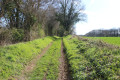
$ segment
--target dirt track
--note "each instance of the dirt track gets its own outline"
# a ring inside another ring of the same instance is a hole
[[[59,70],[60,72],[59,73],[58,80],[70,80],[69,75],[69,69],[67,61],[65,55],[64,51],[63,40],[61,43],[61,56],[59,60],[60,62]]]
[[[25,66],[24,70],[23,70],[21,75],[14,78],[16,80],[29,80],[29,76],[28,78],[27,74],[31,73],[36,65],[38,60],[43,56],[50,47],[52,44],[51,42],[47,47],[42,50],[41,54],[37,56],[33,59]],[[68,64],[64,51],[63,41],[62,39],[61,46],[61,56],[59,60],[60,61],[59,72],[58,76],[58,80],[71,80],[69,74],[69,69]],[[45,76],[43,79],[44,80],[46,80]]]
[[[28,80],[28,78],[26,74],[32,72],[34,68],[35,67],[37,62],[46,52],[52,44],[51,42],[47,47],[42,50],[41,54],[37,56],[29,62],[26,66],[24,70],[23,70],[21,75],[15,78],[15,80]]]

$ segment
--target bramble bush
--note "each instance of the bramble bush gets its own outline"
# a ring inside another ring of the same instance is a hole
[[[66,50],[66,54],[70,65],[71,75],[73,80],[119,80],[120,78],[120,51],[118,49],[114,50],[115,49],[110,49],[103,47],[101,47],[97,46],[85,41],[85,42],[81,40],[79,40],[76,38],[72,38],[69,36],[64,38],[64,43]]]
[[[23,40],[24,38],[24,31],[21,29],[12,29],[12,42],[19,42]]]

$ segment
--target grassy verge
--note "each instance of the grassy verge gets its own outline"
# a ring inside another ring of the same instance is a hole
[[[91,47],[90,43],[85,42],[81,41],[80,41],[76,38],[70,38],[70,35],[69,37],[65,37],[64,40],[64,44],[66,49],[67,55],[68,61],[69,59],[70,68],[72,75],[71,75],[73,80],[116,80],[120,79],[120,51],[118,50],[112,50],[104,48],[100,48],[96,46],[92,45]]]
[[[4,80],[6,80],[11,76],[19,75],[21,71],[27,63],[28,62],[35,56],[39,54],[43,48],[45,48],[49,43],[53,41],[53,38],[49,37],[44,37],[46,38],[39,39],[32,41],[24,43],[21,43],[17,44],[4,47],[0,47],[0,80],[6,79]]]
[[[53,43],[51,47],[50,47],[46,53],[38,62],[36,67],[32,73],[28,75],[31,76],[30,79],[31,80],[44,80],[42,79],[51,80],[57,80],[59,69],[59,63],[60,65],[59,61],[60,55],[61,43],[61,39],[59,39],[54,42]]]

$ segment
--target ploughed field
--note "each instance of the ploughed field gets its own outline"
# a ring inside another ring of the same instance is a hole
[[[53,37],[47,37],[24,43],[20,43],[12,45],[1,47],[0,48],[0,80],[120,80],[120,47],[119,49],[120,43],[120,38],[115,37],[87,37],[83,37],[68,35],[70,36],[63,37],[63,38],[55,36]]]

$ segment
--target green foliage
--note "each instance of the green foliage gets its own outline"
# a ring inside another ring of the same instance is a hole
[[[11,31],[5,28],[6,29],[2,28],[4,29],[1,29],[0,34],[0,45],[4,45],[11,42],[12,40],[12,36]]]
[[[64,36],[64,34],[65,30],[63,26],[60,26],[58,32],[59,36],[62,36],[60,37]]]
[[[22,69],[24,68],[25,64],[31,60],[32,58],[40,53],[42,49],[46,47],[49,43],[53,41],[51,37],[44,37],[46,38],[39,39],[32,41],[24,43],[21,43],[17,44],[4,47],[0,47],[0,80],[5,80],[3,79],[7,80],[9,77],[18,75],[20,74]]]
[[[78,10],[84,10],[83,6],[82,5],[80,0],[75,1],[80,4],[79,6],[74,4],[74,1],[70,0],[63,0],[61,1],[60,2],[60,10],[56,13],[56,17],[57,21],[59,21],[61,25],[62,25],[64,29],[60,29],[64,32],[62,33],[66,32],[67,35],[72,33],[71,30],[73,27],[73,25],[79,21],[85,21],[86,17],[84,13],[83,13]]]
[[[21,29],[14,29],[16,28],[12,29],[12,37],[14,42],[18,42],[23,40],[24,36],[24,31]]]
[[[15,29],[17,28],[9,29],[9,30],[5,28],[5,29],[2,30],[0,34],[0,40],[1,44],[0,45],[4,44],[3,45],[5,44],[12,43],[20,42],[23,41],[24,37],[24,31],[21,29]]]
[[[80,41],[76,38],[70,38],[70,36],[64,38],[64,43],[66,50],[67,57],[70,65],[70,67],[72,78],[74,80],[118,80],[119,78],[120,72],[119,74],[120,70],[120,66],[118,66],[120,62],[120,53],[119,55],[120,51],[118,50],[111,50],[104,48],[100,48],[93,45],[91,46],[88,45],[91,43],[87,42],[89,43],[81,41]]]
[[[57,39],[57,40],[53,42],[52,46],[51,46],[43,57],[39,60],[35,69],[32,73],[31,75],[30,73],[31,78],[30,76],[30,80],[42,80],[46,77],[47,80],[57,80],[59,69],[59,63],[60,65],[59,61],[60,55],[61,43],[61,39]]]
[[[38,34],[40,37],[44,37],[45,35],[44,29],[43,29],[41,24],[38,24],[38,28],[39,28]]]

